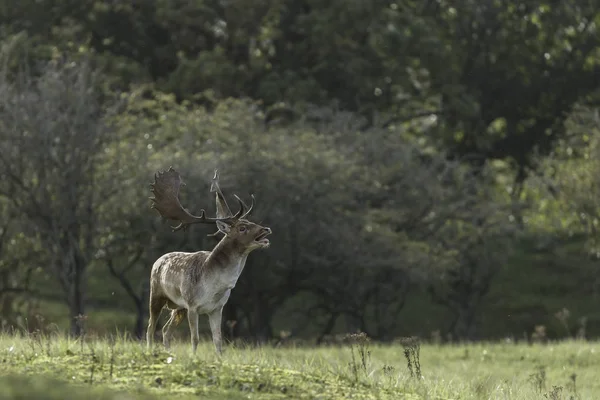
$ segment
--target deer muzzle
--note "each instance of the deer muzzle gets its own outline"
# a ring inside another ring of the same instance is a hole
[[[257,242],[263,245],[269,245],[269,240],[265,237],[271,234],[272,232],[270,228],[266,227],[261,230],[259,234],[255,239],[255,242]]]

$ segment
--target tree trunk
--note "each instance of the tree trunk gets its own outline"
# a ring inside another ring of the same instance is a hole
[[[469,305],[464,305],[457,310],[457,315],[455,320],[452,325],[451,330],[453,337],[459,340],[475,340],[475,326],[474,322],[475,316],[475,308]]]
[[[148,300],[149,290],[149,282],[145,282],[143,285],[142,292],[141,296],[133,299],[136,307],[136,320],[134,328],[134,334],[136,338],[141,339],[145,338],[145,331],[147,320],[147,312],[146,314]]]
[[[253,333],[257,342],[261,344],[265,343],[272,338],[271,318],[271,314],[268,307],[262,299],[259,293],[257,291],[255,298],[257,299],[255,300],[254,315],[255,323],[253,324],[255,328]]]
[[[82,281],[82,274],[77,267],[73,278],[71,291],[70,312],[71,321],[70,326],[71,335],[75,337],[81,336],[84,332],[85,316],[84,309]]]
[[[70,284],[70,302],[69,300],[71,322],[70,325],[71,335],[75,337],[81,336],[85,331],[85,312],[84,308],[85,282],[85,271],[87,266],[85,262],[79,254],[74,254],[72,260],[73,264],[72,267],[73,275]],[[77,252],[74,248],[72,252]]]
[[[137,339],[141,339],[144,337],[145,333],[146,318],[146,314],[144,311],[144,307],[140,307],[136,305],[136,320],[134,328],[134,334]]]
[[[335,324],[339,316],[339,313],[331,313],[328,320],[326,324],[319,335],[316,341],[316,345],[322,344],[324,337],[330,334],[335,326]]]

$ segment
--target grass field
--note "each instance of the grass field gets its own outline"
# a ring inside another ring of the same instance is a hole
[[[196,356],[190,355],[188,342],[176,343],[168,353],[159,345],[152,351],[147,351],[144,344],[123,338],[76,341],[55,337],[17,336],[7,335],[0,338],[0,399],[42,398],[47,399],[158,399],[185,398],[237,399],[246,398],[274,399],[287,398],[326,399],[348,398],[365,399],[600,399],[600,345],[596,342],[571,341],[559,343],[529,345],[508,343],[457,345],[421,345],[419,357],[422,378],[418,379],[411,377],[403,345],[383,345],[364,342],[352,345],[309,348],[237,347],[227,346],[222,358],[218,359],[209,341],[201,345]],[[412,370],[416,375],[417,366],[413,357]]]

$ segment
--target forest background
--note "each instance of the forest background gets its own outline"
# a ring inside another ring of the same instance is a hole
[[[146,325],[149,272],[154,260],[167,251],[208,249],[216,243],[209,226],[173,233],[150,207],[149,186],[155,172],[174,166],[186,180],[181,201],[194,213],[203,208],[214,216],[214,196],[208,192],[214,168],[220,169],[222,188],[227,196],[256,194],[255,218],[273,229],[270,249],[252,254],[225,310],[226,336],[253,341],[304,339],[326,341],[338,333],[361,331],[380,341],[413,334],[437,340],[526,339],[578,337],[597,338],[600,334],[600,252],[598,234],[600,211],[600,32],[600,10],[593,0],[539,1],[452,1],[172,0],[168,1],[0,0],[0,318],[3,330],[70,330],[72,334],[126,331],[140,338]]]

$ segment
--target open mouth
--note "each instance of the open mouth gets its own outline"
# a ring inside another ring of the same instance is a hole
[[[269,229],[267,230],[265,230],[255,238],[255,242],[259,243],[263,245],[267,245],[270,243],[268,239],[266,238],[270,233],[271,235],[271,230]]]

